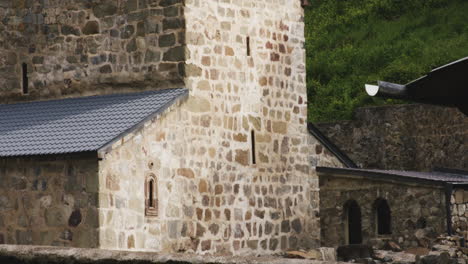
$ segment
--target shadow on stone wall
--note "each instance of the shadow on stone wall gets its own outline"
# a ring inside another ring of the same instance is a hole
[[[468,136],[468,118],[455,108],[449,108],[427,105],[412,104],[389,106],[360,108],[356,112],[353,120],[319,124],[315,125],[351,158],[363,168],[376,169],[385,169],[430,171],[437,167],[442,167],[458,169],[468,169],[468,144],[466,144]]]

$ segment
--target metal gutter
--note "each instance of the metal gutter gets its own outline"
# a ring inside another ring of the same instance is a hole
[[[348,168],[359,168],[348,156],[327,137],[315,126],[311,123],[308,123],[308,130],[324,147],[328,150],[341,162]]]
[[[365,89],[370,96],[375,96],[387,98],[403,99],[421,103],[437,105],[449,107],[456,107],[468,117],[468,90],[465,88],[468,81],[468,76],[466,73],[468,70],[468,57],[466,57],[450,63],[434,69],[427,74],[404,85],[380,81],[375,85],[366,84]]]

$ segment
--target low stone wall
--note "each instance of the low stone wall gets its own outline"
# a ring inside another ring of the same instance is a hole
[[[375,245],[387,240],[393,240],[403,247],[417,247],[421,243],[428,242],[424,239],[428,234],[433,236],[446,233],[446,219],[445,192],[443,188],[433,185],[413,184],[401,182],[394,182],[387,180],[372,180],[361,177],[354,177],[334,175],[320,175],[320,205],[322,245],[333,247],[346,244],[346,205],[348,201],[356,201],[361,211],[363,243]],[[391,216],[391,235],[378,235],[377,230],[375,202],[378,198],[386,200],[390,208]]]
[[[97,229],[99,224],[97,211],[98,201],[98,178],[97,157],[85,157],[72,157],[68,160],[63,158],[20,158],[0,159],[0,244],[24,244],[84,247],[98,247],[98,234]]]
[[[412,104],[389,106],[360,108],[356,112],[353,120],[319,124],[315,125],[351,158],[363,168],[429,171],[436,167],[468,169],[468,143],[468,118],[456,109],[425,105]]]
[[[468,240],[468,189],[455,189],[452,196],[451,201],[452,223],[453,228],[456,233],[461,236]]]
[[[196,264],[208,263],[231,264],[327,264],[338,264],[338,262],[331,262],[295,259],[287,259],[276,257],[234,257],[212,256],[205,256],[185,254],[158,255],[153,253],[144,253],[87,249],[46,247],[0,245],[0,263],[17,264],[40,264],[44,263],[53,264],[61,264],[65,263],[70,264],[126,264],[130,263],[135,264],[161,264],[165,263]]]

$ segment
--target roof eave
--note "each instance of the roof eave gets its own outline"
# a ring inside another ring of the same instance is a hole
[[[338,147],[327,137],[314,125],[312,123],[308,123],[308,129],[309,133],[315,137],[325,148],[329,151],[345,166],[349,168],[358,168],[358,167],[354,161],[350,158]]]
[[[363,177],[374,180],[387,181],[394,181],[398,182],[400,181],[410,183],[425,184],[430,185],[434,185],[442,187],[446,186],[447,184],[451,184],[451,182],[445,181],[426,179],[402,176],[380,172],[361,171],[351,170],[341,168],[323,167],[317,167],[316,170],[319,175],[322,174],[333,175],[337,175],[345,177]],[[463,182],[459,182],[459,184],[464,184]]]
[[[188,99],[189,95],[189,90],[185,88],[185,92],[175,98],[167,103],[156,111],[148,116],[144,119],[130,128],[125,131],[114,138],[96,150],[99,159],[103,159],[105,155],[111,151],[113,145],[119,141],[123,139],[128,135],[143,128],[145,124],[150,121],[158,119],[162,115],[170,111],[171,106],[180,104],[181,103]]]

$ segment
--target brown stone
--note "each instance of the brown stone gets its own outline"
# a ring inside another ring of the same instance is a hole
[[[203,209],[199,208],[196,209],[197,218],[198,220],[202,220],[203,216]]]
[[[234,140],[240,142],[247,142],[247,135],[239,133],[238,134],[234,134],[233,137]]]
[[[199,238],[204,236],[202,235],[204,235],[206,231],[205,227],[204,227],[199,223],[197,223],[197,227],[196,236]]]
[[[199,191],[200,193],[204,193],[208,192],[208,185],[207,181],[202,179],[201,181],[200,179],[199,186]]]
[[[195,174],[194,174],[193,170],[192,170],[188,168],[181,168],[177,170],[177,174],[180,176],[182,176],[188,178],[195,178]]]
[[[242,165],[246,166],[249,165],[249,151],[243,150],[238,150],[240,149],[236,150],[235,161]]]
[[[264,210],[260,210],[256,209],[254,213],[256,217],[261,218],[259,219],[264,219],[265,213],[265,211]]]
[[[201,244],[201,250],[203,251],[207,251],[211,249],[211,241],[209,240],[204,240],[206,241],[202,241]]]
[[[286,134],[287,132],[287,124],[286,122],[276,121],[274,122],[272,122],[272,126],[273,132],[281,134]]]
[[[207,91],[211,89],[210,86],[210,85],[209,81],[205,80],[200,80],[202,81],[199,81],[197,85],[197,89]]]
[[[455,193],[455,201],[457,204],[461,204],[464,203],[464,191],[462,190],[457,190]]]
[[[211,221],[212,217],[212,214],[210,209],[205,209],[205,220],[206,222]]]
[[[206,66],[210,66],[211,64],[211,58],[208,56],[203,56],[202,59],[202,65]]]
[[[225,209],[224,211],[225,217],[227,221],[230,221],[231,217],[231,213],[230,209]]]
[[[218,195],[223,193],[223,185],[219,184],[215,186],[215,195]]]
[[[100,32],[99,25],[97,21],[88,21],[82,29],[82,33],[86,35],[88,35],[99,34]]]
[[[234,56],[234,52],[233,48],[226,46],[225,49],[225,55],[228,56]]]

